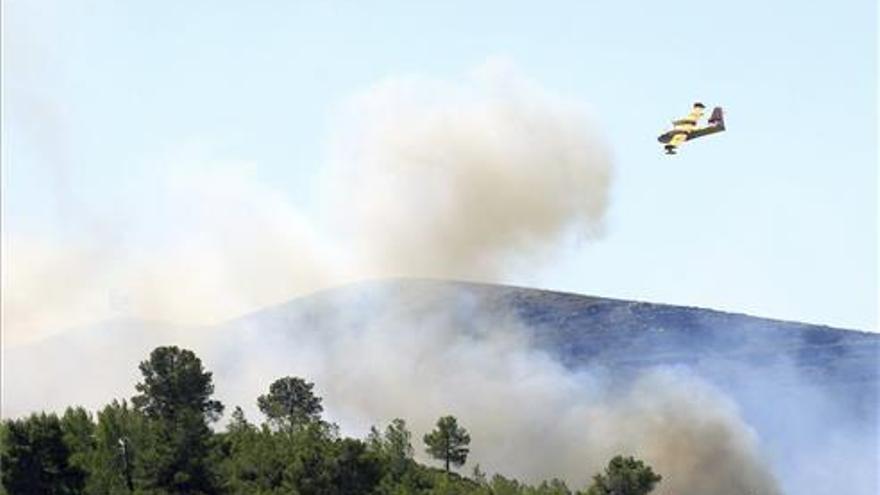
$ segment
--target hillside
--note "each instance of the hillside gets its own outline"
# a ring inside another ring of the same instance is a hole
[[[661,469],[683,469],[661,458],[684,445],[692,456],[703,457],[742,448],[743,452],[725,460],[703,481],[680,477],[666,487],[703,483],[706,490],[738,478],[743,468],[754,474],[752,487],[773,486],[755,468],[766,458],[784,493],[833,493],[843,485],[853,493],[874,493],[878,455],[877,425],[880,382],[880,335],[693,308],[610,299],[516,287],[456,282],[405,279],[365,282],[315,293],[208,328],[189,329],[122,319],[68,333],[39,343],[4,350],[4,416],[80,403],[93,409],[117,397],[131,397],[139,363],[154,346],[175,344],[195,349],[215,376],[217,397],[230,407],[240,405],[255,419],[254,399],[273,378],[294,373],[315,381],[333,419],[354,433],[399,415],[411,420],[417,436],[439,413],[452,409],[477,431],[475,455],[483,467],[533,479],[559,474],[577,480],[583,459],[548,456],[543,466],[513,454],[516,444],[485,445],[511,428],[526,428],[559,453],[573,434],[589,437],[595,426],[578,420],[555,432],[546,431],[559,417],[579,418],[586,410],[615,411],[652,424],[630,425],[625,418],[595,425],[611,432],[645,429],[648,436],[667,430],[677,433],[655,445]],[[660,392],[638,387],[641,376],[661,373]],[[614,452],[600,443],[577,455],[606,458]],[[705,451],[703,435],[720,433],[725,440]],[[639,448],[638,437],[627,444]],[[721,430],[703,431],[705,424]]]
[[[413,313],[440,306],[452,314],[463,328],[472,327],[472,314],[499,316],[512,314],[525,323],[535,345],[549,352],[571,368],[600,366],[621,374],[633,369],[662,365],[687,365],[711,374],[715,370],[717,379],[724,380],[721,363],[741,364],[754,370],[788,368],[813,385],[827,386],[865,405],[876,404],[880,372],[880,334],[760,318],[705,309],[611,299],[527,288],[460,282],[403,279],[399,280],[367,282],[321,292],[251,314],[223,326],[225,331],[235,333],[247,327],[281,338],[290,327],[331,330],[340,320],[357,317],[365,324],[404,300]],[[785,379],[777,373],[775,379]]]

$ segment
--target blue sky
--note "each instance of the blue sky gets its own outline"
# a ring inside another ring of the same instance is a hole
[[[209,159],[247,163],[256,178],[284,192],[291,204],[308,213],[319,208],[311,183],[325,159],[329,120],[341,101],[384,78],[407,74],[454,80],[491,58],[503,57],[540,86],[586,106],[612,152],[615,170],[606,236],[598,242],[572,248],[552,263],[508,282],[614,297],[697,306],[876,331],[878,306],[877,129],[877,5],[872,1],[608,2],[187,2],[4,1],[3,215],[5,239],[37,235],[61,245],[84,234],[81,222],[121,225],[146,221],[115,208],[123,197],[162,208],[147,177],[168,157],[193,152]],[[696,100],[726,108],[728,132],[688,145],[676,158],[660,154],[655,137]]]

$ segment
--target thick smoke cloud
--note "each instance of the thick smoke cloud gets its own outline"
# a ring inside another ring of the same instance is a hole
[[[617,381],[597,370],[570,370],[535,346],[525,325],[506,311],[487,307],[477,298],[466,300],[453,291],[416,290],[369,293],[361,300],[345,298],[309,314],[310,326],[295,318],[287,322],[274,340],[261,321],[245,321],[235,328],[234,335],[260,335],[266,341],[230,342],[235,349],[251,347],[254,359],[242,359],[251,377],[241,378],[243,369],[228,369],[218,380],[239,382],[227,390],[243,391],[267,388],[267,377],[288,373],[311,377],[325,399],[329,414],[349,431],[365,432],[370,424],[384,424],[396,416],[408,419],[419,440],[442,414],[453,413],[473,434],[470,466],[479,463],[484,470],[515,475],[533,481],[557,476],[580,488],[616,454],[638,455],[665,476],[658,494],[696,495],[705,494],[780,493],[762,458],[756,434],[744,423],[734,403],[717,390],[684,369],[653,369],[633,380]],[[255,419],[253,398],[243,403]]]
[[[572,230],[584,235],[598,234],[607,207],[611,172],[608,154],[575,102],[556,100],[497,62],[483,67],[460,85],[414,79],[393,79],[377,85],[355,99],[345,115],[346,126],[336,135],[331,178],[338,213],[359,252],[365,253],[365,270],[383,275],[430,276],[495,280],[518,264],[535,263]]]
[[[253,164],[206,160],[189,150],[154,160],[148,170],[119,185],[120,190],[146,190],[148,201],[117,198],[104,210],[66,208],[76,226],[101,224],[103,229],[79,228],[77,235],[35,237],[31,234],[4,233],[3,281],[5,337],[12,343],[38,339],[61,330],[119,315],[184,324],[213,324],[311,291],[360,279],[396,275],[417,275],[503,281],[537,263],[570,233],[597,234],[607,205],[610,168],[604,149],[573,102],[558,102],[511,71],[490,64],[462,82],[450,83],[402,78],[389,80],[354,97],[340,114],[322,178],[314,186],[323,193],[319,202],[332,212],[320,218],[306,215],[280,187],[257,179]]]

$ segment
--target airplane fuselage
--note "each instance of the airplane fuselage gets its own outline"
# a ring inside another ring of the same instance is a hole
[[[680,134],[684,134],[686,137],[685,141],[690,138],[689,132],[680,130],[671,130],[663,134],[658,137],[658,141],[665,144],[671,141],[675,135]]]

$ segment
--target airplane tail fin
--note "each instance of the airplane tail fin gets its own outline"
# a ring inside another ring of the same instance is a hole
[[[721,107],[715,107],[713,110],[708,122],[711,125],[724,129],[725,124],[724,123],[723,111]]]

